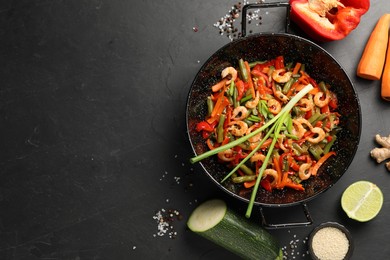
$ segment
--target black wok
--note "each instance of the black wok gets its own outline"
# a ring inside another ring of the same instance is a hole
[[[301,37],[285,33],[260,33],[236,40],[222,47],[209,58],[201,68],[194,80],[190,89],[187,102],[187,131],[193,150],[196,155],[202,154],[208,150],[207,146],[201,135],[195,129],[196,124],[205,118],[207,111],[206,99],[210,92],[210,86],[219,81],[222,69],[229,66],[238,67],[238,60],[242,58],[250,62],[260,60],[269,60],[283,54],[286,62],[300,62],[306,65],[306,70],[310,76],[318,81],[324,81],[332,85],[332,90],[337,94],[339,102],[339,111],[341,115],[340,124],[342,130],[338,133],[338,137],[332,149],[337,152],[337,156],[333,156],[321,167],[317,176],[304,182],[304,192],[291,189],[275,190],[271,193],[263,189],[259,189],[254,205],[267,206],[289,206],[306,202],[327,190],[341,178],[351,163],[356,152],[360,137],[361,127],[361,112],[358,97],[351,81],[346,73],[337,61],[324,49],[312,42]],[[234,197],[247,202],[249,201],[250,193],[241,195],[239,186],[229,181],[221,182],[229,171],[226,166],[217,162],[216,155],[201,161],[200,163],[206,173],[215,184]]]

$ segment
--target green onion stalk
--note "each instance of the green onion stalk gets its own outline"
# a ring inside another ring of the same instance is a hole
[[[265,159],[258,176],[256,180],[256,183],[253,189],[246,213],[246,217],[250,218],[254,202],[261,178],[264,171],[271,156],[274,147],[277,141],[279,134],[284,123],[288,118],[290,111],[300,99],[304,97],[314,87],[310,84],[308,84],[291,99],[283,108],[278,114],[262,126],[249,134],[235,140],[226,144],[204,153],[194,157],[190,159],[190,163],[195,163],[218,153],[234,147],[246,141],[250,138],[260,133],[266,129],[270,127],[270,129],[259,144],[252,151],[249,155],[245,158],[230,172],[227,175],[222,181],[223,182],[228,178],[256,152],[262,145],[267,138],[273,133],[273,140],[269,148]]]

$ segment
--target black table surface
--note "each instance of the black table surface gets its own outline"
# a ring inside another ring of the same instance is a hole
[[[244,212],[246,205],[231,198],[212,183],[197,164],[191,165],[188,160],[193,154],[187,138],[185,119],[186,98],[193,79],[206,59],[231,40],[227,33],[221,34],[215,24],[239,1],[166,1],[44,0],[32,1],[23,0],[0,2],[0,139],[0,259],[205,259],[236,258],[231,253],[186,229],[186,221],[194,208],[201,202],[210,198],[224,198],[235,211]],[[364,80],[356,77],[356,67],[366,42],[379,17],[390,10],[390,2],[386,0],[371,1],[370,10],[364,15],[358,28],[343,40],[319,44],[339,61],[350,77],[358,93],[362,112],[362,130],[358,151],[346,173],[331,189],[307,204],[315,223],[307,227],[269,230],[280,242],[288,259],[309,259],[306,240],[313,228],[323,222],[336,221],[346,226],[352,234],[355,245],[353,259],[384,259],[389,255],[390,177],[383,164],[377,164],[368,154],[375,147],[374,134],[390,135],[390,104],[380,99],[380,82]],[[358,180],[368,180],[377,184],[384,193],[384,205],[378,216],[370,222],[359,223],[349,219],[340,208],[340,196],[347,186]],[[253,31],[283,31],[279,23],[285,19],[270,11],[261,13],[263,20],[252,20]],[[300,207],[291,207],[286,214],[266,208],[266,214],[272,219],[282,213],[287,218],[302,218]],[[174,215],[167,232],[159,232],[159,213],[166,217],[170,212]],[[251,220],[261,223],[256,212]]]

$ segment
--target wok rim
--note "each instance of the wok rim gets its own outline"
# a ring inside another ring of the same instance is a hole
[[[335,185],[344,175],[347,171],[356,155],[360,143],[362,128],[362,114],[360,101],[355,87],[353,82],[344,68],[335,57],[322,47],[315,43],[307,39],[297,35],[286,33],[268,33],[260,32],[243,37],[228,43],[217,49],[202,65],[199,69],[191,84],[191,86],[188,92],[186,106],[186,129],[188,138],[194,155],[197,156],[194,144],[190,134],[189,119],[190,98],[196,81],[203,70],[208,65],[215,55],[227,48],[233,44],[239,44],[244,41],[248,41],[254,38],[265,37],[285,37],[292,38],[296,41],[302,41],[321,51],[333,61],[343,73],[350,85],[354,94],[358,111],[357,109],[358,130],[356,138],[356,145],[351,152],[351,155],[347,161],[341,175],[337,179],[320,191],[303,199],[296,201],[284,203],[267,203],[254,201],[254,206],[271,207],[289,207],[304,204],[318,197]],[[249,203],[249,199],[243,197],[229,190],[216,180],[209,172],[204,165],[202,161],[199,161],[199,163],[206,174],[217,186],[229,195],[245,203]]]

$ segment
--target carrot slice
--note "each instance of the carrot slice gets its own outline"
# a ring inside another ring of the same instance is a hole
[[[301,63],[299,62],[297,62],[292,72],[293,75],[298,74],[300,67],[301,67]]]
[[[264,142],[261,147],[261,149],[265,149],[265,148],[269,147],[272,142],[272,138],[270,138],[265,141]]]
[[[302,184],[298,184],[293,182],[289,179],[287,179],[291,181],[287,181],[285,184],[286,188],[287,187],[295,189],[295,190],[304,191],[304,186],[303,188]]]
[[[206,121],[210,124],[211,124],[217,120],[219,119],[219,118],[226,106],[230,104],[229,100],[224,96],[221,96],[217,101],[215,107],[214,105],[214,109],[212,111],[210,118],[209,117]]]
[[[315,176],[317,174],[318,170],[322,165],[330,156],[335,155],[337,154],[333,151],[332,151],[330,152],[329,152],[322,156],[312,168],[310,169],[311,175]]]
[[[245,182],[244,181],[244,186],[245,188],[249,188],[253,187],[256,183],[256,180],[251,181]]]
[[[380,17],[367,42],[359,63],[357,70],[357,76],[367,79],[372,80],[379,80],[381,77],[385,61],[386,55],[386,51],[389,35],[390,18],[390,14],[385,14]]]
[[[284,172],[283,175],[281,184],[281,188],[284,188],[287,184],[289,179],[288,177],[288,173],[286,172]]]
[[[273,157],[273,159],[274,167],[278,174],[278,178],[276,184],[277,187],[280,188],[280,184],[282,183],[282,176],[283,174],[280,166],[279,161],[276,157]]]
[[[227,79],[224,79],[220,81],[211,87],[213,92],[216,92],[223,88],[226,85]]]

